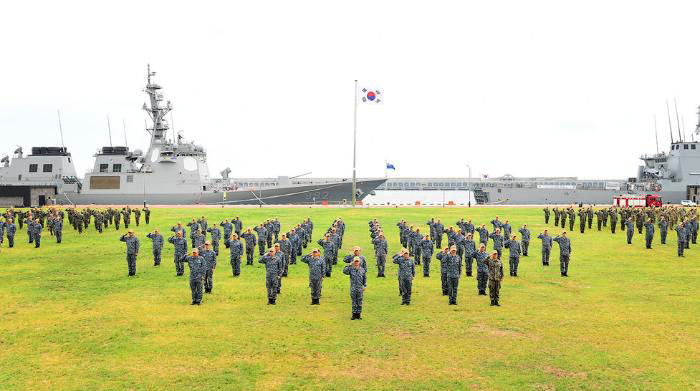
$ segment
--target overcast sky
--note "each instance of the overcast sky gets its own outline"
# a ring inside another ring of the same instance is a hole
[[[640,154],[655,152],[653,115],[657,115],[660,150],[667,150],[670,141],[665,101],[671,101],[675,139],[677,135],[673,99],[677,99],[688,139],[695,127],[700,96],[700,2],[592,1],[498,1],[473,3],[464,1],[336,1],[312,1],[170,2],[5,2],[0,25],[2,55],[0,65],[0,154],[10,154],[16,146],[61,145],[55,110],[61,109],[65,143],[75,158],[79,174],[92,167],[94,151],[108,142],[106,116],[110,115],[114,144],[123,144],[123,119],[130,148],[146,148],[143,105],[146,64],[150,63],[167,99],[173,101],[174,128],[207,149],[212,175],[230,165],[234,177],[293,175],[311,171],[314,176],[352,176],[353,80],[384,89],[385,105],[358,107],[358,177],[383,176],[385,159],[397,166],[394,176],[466,176],[465,164],[471,164],[473,175],[574,176],[581,178],[624,178],[635,176]]]

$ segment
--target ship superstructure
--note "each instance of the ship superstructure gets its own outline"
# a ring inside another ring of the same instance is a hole
[[[90,204],[103,205],[145,204],[166,205],[217,204],[340,204],[352,199],[352,183],[345,180],[319,183],[292,183],[287,176],[265,181],[265,186],[240,186],[228,176],[230,169],[223,170],[221,179],[210,177],[205,148],[192,142],[186,142],[181,134],[171,133],[166,116],[173,108],[171,102],[164,100],[161,86],[152,79],[156,73],[147,68],[147,81],[145,90],[147,101],[142,108],[149,115],[150,123],[146,130],[151,138],[145,153],[138,149],[132,151],[126,146],[104,146],[95,153],[93,167],[80,180],[76,174],[71,155],[62,147],[48,147],[32,148],[33,154],[25,157],[19,148],[10,162],[9,156],[3,159],[0,168],[0,206],[34,206],[49,203],[86,205]],[[357,199],[363,199],[386,179],[370,179],[358,182]]]

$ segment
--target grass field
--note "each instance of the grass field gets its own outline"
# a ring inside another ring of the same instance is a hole
[[[489,307],[489,296],[477,296],[475,278],[461,277],[458,306],[450,306],[441,294],[438,262],[434,260],[432,278],[426,279],[417,271],[411,306],[400,306],[395,264],[388,265],[386,279],[377,279],[366,221],[378,217],[388,235],[390,255],[399,250],[397,223],[401,218],[423,227],[432,215],[450,226],[462,216],[484,224],[497,215],[510,219],[515,228],[528,222],[535,238],[545,225],[540,208],[409,209],[153,209],[151,225],[135,227],[142,246],[135,278],[126,278],[125,248],[113,226],[100,236],[92,227],[80,237],[66,224],[64,243],[58,246],[45,229],[40,250],[26,243],[26,230],[18,231],[16,248],[8,250],[6,241],[0,254],[0,389],[244,389],[518,389],[700,389],[700,298],[700,249],[693,245],[684,258],[676,257],[675,232],[669,234],[668,245],[660,246],[657,233],[654,249],[644,250],[643,235],[635,235],[633,246],[626,245],[624,234],[592,231],[571,234],[573,251],[569,279],[559,276],[558,247],[555,243],[551,267],[540,266],[540,240],[533,239],[529,258],[522,258],[518,278],[504,277],[500,307]],[[242,266],[242,276],[233,279],[224,245],[214,279],[214,294],[205,296],[202,306],[190,306],[188,277],[175,277],[171,245],[166,243],[161,267],[153,268],[147,232],[158,226],[164,232],[177,222],[205,214],[213,222],[240,215],[246,227],[276,216],[284,229],[308,216],[315,222],[314,240],[318,239],[335,217],[343,217],[347,226],[341,256],[354,245],[362,246],[370,267],[362,321],[350,321],[349,281],[337,264],[331,279],[325,279],[321,306],[309,306],[308,270],[305,264],[292,265],[276,306],[267,306],[263,265]]]

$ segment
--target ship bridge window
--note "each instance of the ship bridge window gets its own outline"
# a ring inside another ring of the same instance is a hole
[[[38,171],[38,164],[30,164],[29,167],[29,171],[30,173],[34,173]]]
[[[121,172],[122,169],[122,165],[120,164],[113,164],[113,172]]]
[[[126,183],[133,183],[133,175],[127,175],[126,181],[128,182]]]
[[[686,144],[682,145],[684,146],[684,150],[687,150],[688,148],[688,144]]]
[[[108,164],[100,164],[99,167],[99,171],[100,173],[104,173],[108,172]]]
[[[43,172],[45,173],[50,172],[48,173],[52,172],[52,164],[43,164]]]
[[[696,149],[696,144],[691,144],[691,149]]]

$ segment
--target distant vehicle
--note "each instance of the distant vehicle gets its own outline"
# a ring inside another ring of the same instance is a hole
[[[633,194],[631,195],[625,195],[617,196],[613,197],[613,205],[620,207],[660,207],[663,205],[662,200],[660,196],[655,194],[654,195],[650,194],[644,195]]]
[[[683,200],[679,203],[683,206],[686,207],[695,207],[697,206],[696,203],[691,200]]]

